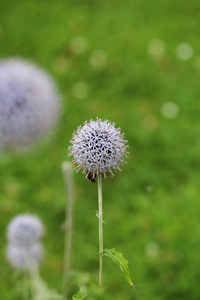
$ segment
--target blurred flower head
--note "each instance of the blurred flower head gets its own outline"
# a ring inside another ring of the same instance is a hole
[[[39,265],[43,257],[44,253],[43,247],[41,243],[37,242],[32,245],[32,246],[27,248],[21,247],[16,246],[12,244],[9,244],[6,250],[6,255],[7,259],[11,266],[15,269],[22,269],[26,268],[31,269],[34,267]]]
[[[44,230],[42,222],[40,221],[38,217],[32,215],[26,214],[22,214],[24,215],[19,215],[17,216],[9,223],[7,231],[7,236],[10,243],[16,246],[23,247],[28,247],[32,245],[37,241],[43,236]]]
[[[56,123],[58,116],[60,99],[51,77],[42,70],[30,63],[17,59],[0,60],[0,150],[20,148],[24,148],[45,137]]]
[[[124,138],[124,133],[121,133],[120,128],[116,129],[114,125],[108,121],[103,121],[97,118],[96,121],[91,120],[89,123],[85,122],[84,126],[78,127],[77,132],[73,132],[73,137],[71,141],[72,145],[69,149],[69,155],[74,157],[73,163],[77,163],[77,173],[82,169],[88,179],[88,174],[92,174],[93,178],[97,175],[103,173],[106,178],[106,173],[110,173],[112,177],[114,175],[112,171],[116,169],[120,170],[119,165],[125,163],[124,158],[128,156],[126,150],[128,146],[124,144],[128,143]]]

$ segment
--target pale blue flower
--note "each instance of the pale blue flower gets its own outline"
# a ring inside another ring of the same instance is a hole
[[[45,72],[31,63],[17,59],[6,59],[0,61],[0,150],[26,147],[45,137],[56,124],[58,117],[60,98],[56,89],[53,81],[49,75]]]
[[[106,173],[110,173],[112,177],[114,175],[112,171],[116,169],[120,170],[119,165],[125,163],[124,159],[127,155],[126,148],[129,146],[125,145],[127,142],[124,138],[124,134],[122,133],[120,128],[115,128],[114,124],[108,121],[109,120],[103,121],[100,119],[96,119],[96,121],[91,120],[88,124],[86,121],[83,127],[78,127],[77,132],[73,132],[73,137],[71,141],[72,145],[69,149],[69,155],[74,157],[73,163],[77,163],[77,173],[82,169],[83,173],[85,173],[87,178],[91,173],[94,179],[97,174],[104,174],[104,177],[106,177]]]
[[[21,247],[10,244],[7,247],[6,252],[6,256],[9,263],[14,269],[22,269],[26,268],[31,269],[38,266],[43,258],[44,252],[42,244],[38,242],[31,245],[33,246],[27,247]]]
[[[43,236],[44,230],[43,225],[39,218],[35,216],[27,214],[23,214],[17,216],[9,223],[7,231],[7,236],[10,243],[17,246],[22,247],[28,247],[32,245],[36,242]]]

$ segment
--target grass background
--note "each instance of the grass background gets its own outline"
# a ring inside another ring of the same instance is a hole
[[[15,275],[5,260],[6,228],[11,218],[20,213],[27,212],[38,214],[47,228],[44,243],[46,250],[46,256],[41,268],[41,275],[53,289],[60,290],[62,274],[63,232],[60,227],[64,221],[65,209],[65,190],[60,165],[67,158],[69,142],[73,131],[86,120],[98,117],[111,120],[121,127],[129,142],[129,158],[121,173],[117,172],[113,179],[108,179],[103,182],[105,247],[109,248],[114,247],[123,252],[130,263],[131,274],[137,289],[130,289],[118,267],[106,258],[104,260],[105,271],[104,280],[106,288],[105,299],[114,300],[200,299],[199,277],[200,273],[199,181],[200,113],[199,91],[200,69],[200,27],[199,21],[200,5],[198,0],[182,1],[163,0],[109,1],[66,1],[0,0],[0,58],[17,56],[30,60],[47,70],[55,79],[62,98],[62,110],[59,125],[48,141],[23,155],[16,155],[9,153],[2,154],[0,161],[0,229],[1,233],[0,246],[0,295],[3,300],[17,299]],[[97,186],[86,181],[83,175],[75,173],[76,191],[75,226],[73,268],[82,272],[90,272],[93,282],[98,282],[98,221],[96,217],[97,203]],[[148,43],[156,38],[166,43],[166,51],[160,56],[151,56]],[[183,43],[191,44],[195,54],[188,60],[181,60],[176,54],[177,46]],[[169,119],[163,115],[161,109],[166,102],[174,102],[180,111],[177,117]],[[91,61],[96,50],[102,50],[106,62],[98,67]],[[76,36],[81,36],[85,50],[80,53],[73,52],[72,45]]]

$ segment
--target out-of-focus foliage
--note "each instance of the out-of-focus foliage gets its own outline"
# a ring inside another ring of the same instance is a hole
[[[1,230],[0,249],[0,293],[1,299],[11,300],[18,299],[18,278],[5,259],[6,239],[6,227],[14,216],[25,212],[37,214],[46,226],[46,236],[44,240],[46,255],[41,270],[41,275],[51,288],[60,292],[63,264],[62,260],[63,248],[63,227],[65,212],[65,189],[60,165],[67,157],[69,142],[73,131],[86,120],[93,118],[109,119],[122,129],[129,144],[129,160],[122,173],[116,172],[115,178],[103,180],[104,220],[104,248],[118,248],[130,262],[130,268],[136,289],[129,287],[117,265],[107,259],[104,260],[105,300],[121,300],[200,299],[199,278],[200,273],[199,238],[199,195],[200,103],[199,99],[200,63],[199,17],[200,9],[198,0],[185,1],[159,0],[95,1],[68,1],[0,0],[0,58],[20,57],[34,61],[52,75],[56,81],[63,97],[62,115],[57,128],[49,141],[27,153],[15,155],[8,153],[0,156],[0,226]],[[97,185],[86,181],[83,174],[76,174],[75,228],[73,258],[73,269],[92,274],[93,283],[98,283],[98,220],[96,216],[97,204]],[[72,286],[70,292],[74,294],[80,289],[77,285]]]

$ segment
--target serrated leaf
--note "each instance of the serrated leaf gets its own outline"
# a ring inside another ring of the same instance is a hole
[[[73,300],[83,300],[87,295],[86,291],[82,288],[81,288],[79,292],[78,292],[74,295],[72,297]]]
[[[130,271],[128,265],[129,261],[124,258],[122,253],[115,250],[115,248],[110,248],[112,249],[104,249],[102,255],[109,257],[117,264],[118,264],[126,279],[130,285],[131,287],[135,288],[135,287],[131,279],[130,275]]]

